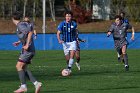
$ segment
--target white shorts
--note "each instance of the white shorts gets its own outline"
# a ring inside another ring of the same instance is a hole
[[[65,56],[66,55],[68,55],[70,50],[75,50],[76,52],[76,41],[72,41],[74,42],[66,42],[62,43]]]

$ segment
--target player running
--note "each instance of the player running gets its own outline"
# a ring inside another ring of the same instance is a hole
[[[125,13],[123,12],[121,12],[120,15],[122,18],[122,22],[128,24],[129,24],[129,22],[127,18],[125,18]],[[122,52],[120,50],[118,53],[117,51],[118,58],[118,62],[119,62],[123,61],[124,63],[124,59],[122,59],[121,55],[122,57]],[[135,33],[134,27],[133,26],[131,27],[132,33]],[[127,39],[127,34],[126,37]]]
[[[58,29],[57,34],[57,38],[59,43],[63,45],[64,54],[68,65],[68,67],[67,67],[71,73],[71,69],[74,61],[74,57],[76,49],[76,43],[77,33],[76,31],[77,27],[77,23],[73,21],[72,20],[72,16],[73,16],[72,12],[68,11],[65,13],[65,20],[61,22],[58,26],[57,31]],[[62,38],[60,38],[60,34],[62,34]]]
[[[118,16],[115,16],[115,21],[111,26],[108,31],[107,36],[110,36],[112,32],[113,36],[115,47],[118,53],[121,51],[122,52],[122,56],[124,60],[125,68],[126,72],[127,71],[129,70],[128,59],[127,53],[126,53],[128,42],[126,38],[127,32],[127,30],[132,28],[133,27],[129,24],[125,23],[122,22],[122,17],[120,15],[116,15]],[[134,40],[134,31],[132,31],[132,35],[131,39]]]

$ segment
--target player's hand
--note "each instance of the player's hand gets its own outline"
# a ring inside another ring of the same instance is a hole
[[[108,32],[107,35],[108,38],[111,34],[111,32]]]
[[[34,40],[37,39],[37,35],[35,35],[34,38]]]
[[[86,42],[86,40],[77,41],[80,43],[81,42]]]
[[[59,43],[61,44],[65,41],[60,40],[59,39]]]
[[[29,46],[27,45],[26,45],[22,47],[24,50],[27,50]]]
[[[14,42],[13,45],[13,46],[17,47],[20,43],[19,40],[18,42]]]
[[[131,40],[134,40],[134,36],[133,37],[132,35]]]

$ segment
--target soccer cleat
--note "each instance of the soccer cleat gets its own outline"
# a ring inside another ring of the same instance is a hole
[[[20,88],[14,91],[14,93],[23,93],[27,92],[27,88],[24,88],[20,87]]]
[[[129,71],[129,66],[127,64],[125,67],[125,71]]]
[[[77,63],[75,63],[79,71],[80,69],[80,64],[76,62]]]
[[[35,85],[35,93],[39,93],[41,88],[42,84],[43,83],[39,82]]]

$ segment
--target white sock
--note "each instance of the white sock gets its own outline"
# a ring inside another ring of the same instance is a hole
[[[125,65],[126,68],[128,65]]]
[[[120,55],[117,51],[118,57],[120,57]]]
[[[70,57],[68,66],[71,67],[72,67],[74,60],[75,59],[71,59]]]
[[[21,87],[23,88],[27,88],[26,84],[22,84]]]
[[[32,84],[36,85],[38,82],[39,81],[36,81]]]

